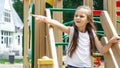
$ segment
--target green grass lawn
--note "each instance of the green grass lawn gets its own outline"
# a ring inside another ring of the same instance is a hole
[[[0,59],[0,64],[6,64],[4,63],[9,62],[9,59]],[[14,59],[14,63],[23,63],[23,59]]]

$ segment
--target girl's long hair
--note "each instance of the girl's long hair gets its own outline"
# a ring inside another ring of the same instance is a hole
[[[95,41],[94,37],[93,30],[95,30],[94,23],[93,22],[92,13],[91,9],[87,6],[80,6],[75,10],[80,10],[78,9],[83,8],[87,10],[88,10],[87,18],[89,22],[88,24],[87,22],[86,28],[86,32],[87,30],[89,35],[90,41],[90,52],[93,57],[93,53],[95,50]],[[76,49],[78,45],[77,43],[78,41],[79,32],[78,27],[74,24],[76,23],[73,23],[74,31],[73,37],[70,43],[70,46],[68,52],[68,53],[71,58]]]

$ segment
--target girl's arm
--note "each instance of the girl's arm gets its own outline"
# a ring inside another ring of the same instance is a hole
[[[120,37],[116,36],[113,36],[108,42],[105,46],[102,45],[98,39],[96,35],[95,38],[95,44],[97,48],[101,54],[105,54],[114,43],[120,42]]]
[[[43,22],[51,25],[58,28],[62,31],[68,34],[69,34],[70,30],[70,28],[62,24],[56,20],[47,18],[47,17],[40,15],[31,15],[36,18],[34,19],[39,22]]]

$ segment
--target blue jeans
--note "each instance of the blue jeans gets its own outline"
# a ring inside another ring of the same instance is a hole
[[[68,65],[64,68],[91,68],[89,67],[77,67],[69,65]]]

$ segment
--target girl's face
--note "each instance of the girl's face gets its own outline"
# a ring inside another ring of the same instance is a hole
[[[88,13],[87,9],[79,8],[81,9],[77,9],[74,16],[74,20],[75,24],[78,28],[82,27],[86,27],[86,24],[89,22],[87,18],[87,13]]]

